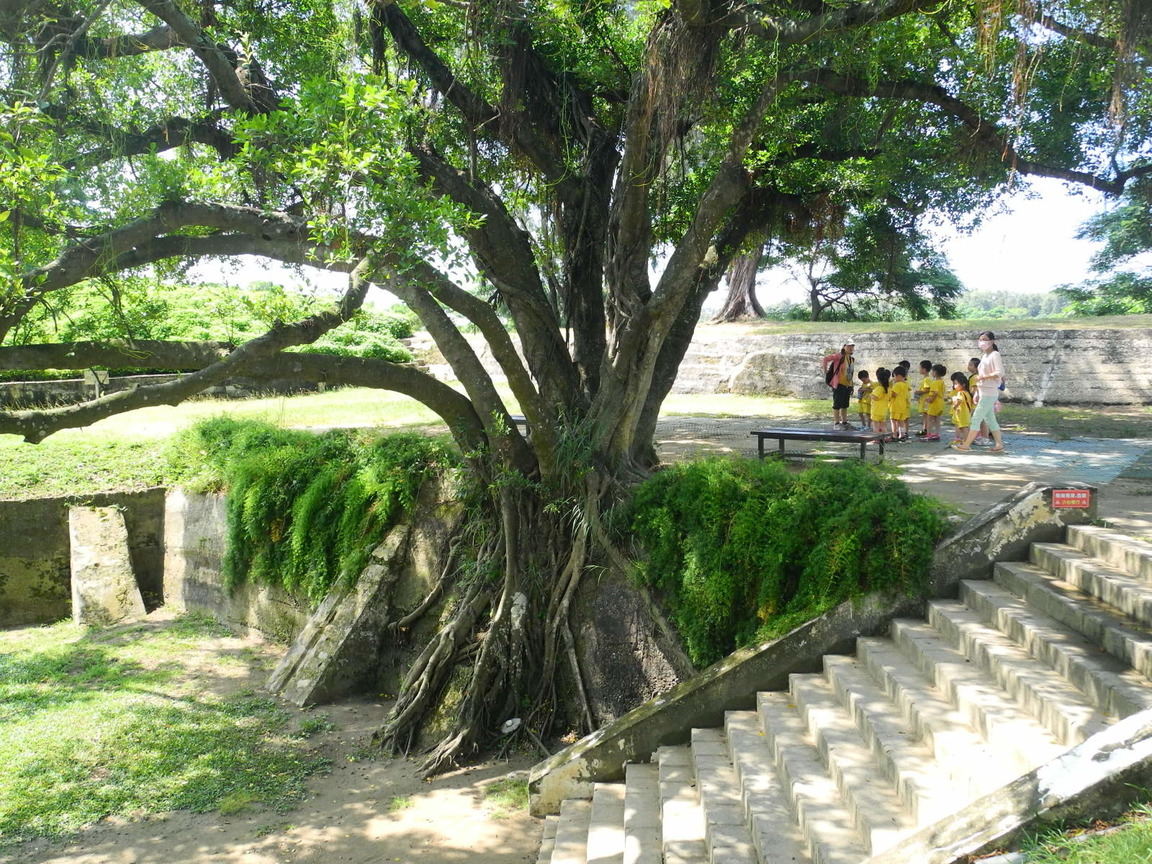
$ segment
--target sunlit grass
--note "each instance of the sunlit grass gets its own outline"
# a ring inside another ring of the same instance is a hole
[[[1050,833],[1027,845],[1028,864],[1152,864],[1152,807],[1145,804],[1138,807],[1115,826],[1108,829],[1088,832],[1074,830]]]
[[[255,806],[284,809],[303,797],[305,777],[325,766],[285,730],[288,715],[268,698],[245,689],[224,696],[189,685],[197,677],[183,673],[195,646],[222,633],[215,622],[194,616],[170,622],[152,622],[88,631],[69,623],[0,632],[0,848],[38,837],[62,837],[109,815],[144,815],[177,809],[234,812]]]
[[[484,790],[484,799],[491,811],[493,818],[502,819],[519,812],[527,811],[529,804],[529,792],[527,779],[523,777],[506,777],[487,785]]]

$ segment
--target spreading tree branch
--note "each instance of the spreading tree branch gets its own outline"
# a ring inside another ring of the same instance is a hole
[[[261,254],[260,247],[269,247],[278,242],[296,249],[308,245],[308,229],[304,220],[251,208],[228,205],[193,203],[164,203],[146,217],[77,242],[63,250],[54,261],[25,273],[18,282],[20,292],[13,302],[0,306],[0,342],[24,316],[46,294],[108,272],[113,272],[179,254],[199,239],[189,235],[166,236],[173,232],[188,229],[216,229],[242,232],[248,253]]]
[[[776,44],[794,44],[814,40],[893,19],[912,12],[939,8],[939,0],[871,0],[846,7],[836,8],[803,20],[759,14],[755,6],[747,5],[737,7],[721,19],[722,23],[731,29],[745,29],[753,35]],[[698,25],[706,20],[697,14],[689,21]]]
[[[392,0],[380,0],[374,8],[379,22],[388,30],[399,49],[427,75],[432,85],[459,111],[474,133],[496,140],[501,140],[531,160],[552,184],[571,182],[562,157],[555,144],[537,133],[530,123],[502,123],[500,110],[486,101],[458,79],[445,61],[430,48],[417,28]]]
[[[1071,40],[1095,47],[1115,50],[1117,46],[1116,40],[1088,31],[1065,24],[1046,14],[1041,14],[1036,21],[1042,26]]]
[[[527,475],[534,474],[538,465],[535,456],[515,427],[508,410],[474,350],[445,312],[433,292],[445,288],[441,282],[430,286],[419,280],[419,274],[410,271],[402,273],[381,266],[375,280],[402,300],[417,314],[440,350],[458,376],[482,420],[489,443],[505,461]]]
[[[137,0],[142,7],[166,23],[180,41],[188,46],[204,65],[227,103],[234,109],[253,112],[258,111],[258,106],[242,81],[234,62],[235,55],[213,41],[209,35],[171,0]]]
[[[0,412],[0,432],[20,435],[30,443],[37,443],[60,429],[88,425],[101,419],[136,408],[159,404],[175,405],[226,379],[243,373],[248,365],[259,360],[265,360],[288,347],[311,343],[325,333],[350,319],[362,305],[369,285],[364,273],[372,271],[371,259],[364,259],[353,271],[348,288],[337,307],[293,323],[278,323],[264,334],[242,345],[210,365],[174,381],[123,391],[78,404],[48,410],[23,410]]]
[[[84,369],[94,367],[167,369],[172,370],[196,370],[222,360],[236,347],[232,344],[220,342],[174,342],[159,340],[110,340],[106,343],[86,342],[0,346],[0,370]]]
[[[111,59],[133,56],[180,47],[188,47],[172,27],[163,23],[139,34],[123,34],[114,36],[94,38],[86,37],[78,41],[76,48],[76,54],[97,59]]]
[[[192,119],[173,117],[142,130],[126,129],[92,121],[77,121],[72,111],[56,106],[50,106],[45,113],[67,122],[71,128],[83,130],[107,143],[84,152],[63,164],[70,170],[83,169],[101,164],[112,159],[174,149],[189,143],[199,143],[214,149],[224,161],[233,158],[240,150],[232,136],[215,124],[220,112],[215,112],[211,118]]]
[[[950,94],[942,86],[909,80],[889,81],[871,81],[843,75],[831,69],[823,68],[793,74],[794,80],[806,81],[837,94],[866,98],[889,98],[935,105],[970,129],[972,141],[985,151],[996,155],[1018,173],[1052,177],[1096,189],[1115,196],[1119,196],[1130,179],[1152,172],[1152,165],[1142,165],[1118,172],[1112,179],[1087,172],[1032,161],[1020,154],[991,118],[986,118],[976,109]]]
[[[526,354],[526,358],[536,377],[547,390],[543,396],[553,405],[572,406],[580,394],[579,382],[561,335],[555,311],[547,299],[528,233],[518,225],[501,200],[492,190],[473,181],[465,173],[448,164],[438,152],[425,146],[411,148],[423,176],[431,181],[435,189],[483,218],[463,232],[473,257],[485,277],[496,287],[511,313]],[[441,296],[443,301],[480,325],[480,321]],[[496,321],[493,325],[503,331],[503,325]]]

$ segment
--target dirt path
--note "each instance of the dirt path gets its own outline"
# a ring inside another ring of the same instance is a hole
[[[374,757],[368,739],[388,709],[387,702],[351,700],[305,712],[287,707],[296,720],[326,716],[333,728],[308,739],[318,753],[332,761],[332,771],[309,778],[307,798],[294,809],[283,813],[257,809],[230,816],[179,811],[146,818],[105,820],[64,842],[35,841],[0,855],[2,864],[344,864],[383,864],[388,861],[409,864],[520,864],[534,859],[539,845],[540,823],[522,810],[511,812],[484,795],[491,782],[525,770],[539,758],[534,754],[516,754],[507,761],[494,761],[425,782],[418,777],[415,761]],[[220,692],[264,678],[282,648],[235,637],[224,637],[204,646],[189,674],[203,676],[206,689]],[[236,676],[233,663],[230,677],[211,680],[213,651],[234,656],[240,647],[253,659],[250,676]]]

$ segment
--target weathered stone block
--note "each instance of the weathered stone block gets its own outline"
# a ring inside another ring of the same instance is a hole
[[[131,563],[127,530],[122,512],[118,508],[71,506],[69,510],[69,532],[71,549],[72,616],[76,624],[102,626],[143,617],[146,611]]]

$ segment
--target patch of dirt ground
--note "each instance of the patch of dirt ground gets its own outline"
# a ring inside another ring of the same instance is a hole
[[[369,740],[390,706],[383,700],[355,699],[307,710],[284,705],[296,724],[325,717],[332,727],[309,738],[310,747],[331,762],[331,770],[308,778],[306,799],[286,813],[255,808],[233,815],[179,811],[133,819],[109,818],[64,841],[32,841],[0,854],[2,864],[345,864],[383,864],[396,861],[408,864],[518,864],[536,859],[541,825],[524,810],[510,810],[485,795],[488,788],[500,778],[521,776],[540,757],[533,753],[519,753],[423,781],[416,761],[375,755]],[[262,682],[284,648],[253,640],[223,637],[207,640],[183,663],[202,689],[220,693]],[[148,618],[160,627],[166,614],[161,609]],[[237,655],[251,661],[245,673],[237,669]],[[212,657],[222,658],[217,670]]]

